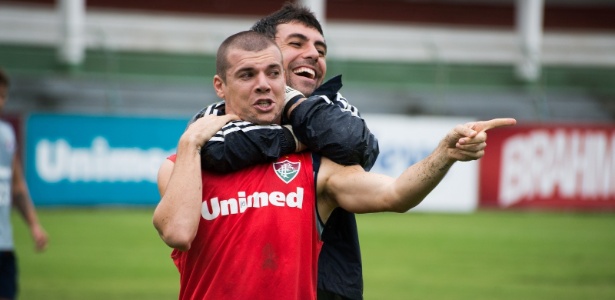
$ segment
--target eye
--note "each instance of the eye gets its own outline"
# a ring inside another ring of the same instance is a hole
[[[320,57],[325,57],[327,53],[326,48],[322,49],[324,48],[317,48],[317,52],[318,51]]]
[[[281,71],[279,70],[272,70],[269,74],[272,78],[276,78],[280,76],[281,75]]]
[[[251,72],[242,72],[239,74],[239,78],[244,79],[249,79],[254,76],[253,75]]]
[[[292,41],[294,42],[289,42],[289,46],[290,45],[296,48],[300,48],[302,45],[302,43],[300,42]]]

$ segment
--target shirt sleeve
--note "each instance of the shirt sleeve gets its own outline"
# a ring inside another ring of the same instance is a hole
[[[349,104],[340,94],[336,93],[332,101],[327,95],[312,96],[298,105],[291,113],[290,120],[294,132],[298,140],[307,146],[307,148],[328,158],[339,164],[346,165],[360,164],[366,170],[371,169],[375,162],[379,153],[378,141],[368,128],[364,120],[360,116],[358,110]]]
[[[201,167],[206,170],[221,173],[227,173],[239,170],[252,165],[272,161],[283,155],[294,152],[296,148],[296,144],[292,132],[287,128],[277,125],[263,126],[255,125],[251,123],[242,121],[235,121],[226,125],[201,148]],[[192,117],[189,124],[206,115],[225,115],[225,109],[224,102],[222,101],[204,108]]]
[[[207,142],[201,150],[201,165],[203,169],[223,173],[233,172],[255,164],[268,162],[276,160],[279,157],[294,152],[296,147],[293,135],[288,129],[279,125],[257,125],[243,121],[233,121],[224,126],[214,137]]]
[[[300,103],[292,112],[289,121],[293,128],[296,138],[309,149],[332,160],[338,164],[347,165],[360,164],[365,170],[370,170],[374,164],[379,154],[378,142],[375,136],[371,133],[356,107],[352,106],[339,92],[342,87],[342,75],[336,75],[315,90],[312,96]]]

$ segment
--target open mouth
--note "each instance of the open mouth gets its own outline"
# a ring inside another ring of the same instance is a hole
[[[306,67],[300,67],[293,70],[293,73],[299,76],[305,77],[310,79],[314,79],[316,75],[314,70]]]
[[[266,108],[270,106],[272,102],[271,100],[267,100],[263,99],[264,100],[260,100],[256,102],[256,105],[262,108]]]

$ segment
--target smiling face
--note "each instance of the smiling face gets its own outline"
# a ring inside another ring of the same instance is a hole
[[[219,97],[224,99],[226,103],[226,113],[235,114],[243,120],[262,125],[271,124],[279,124],[281,120],[281,114],[284,104],[284,94],[285,90],[284,69],[282,63],[282,55],[278,47],[272,45],[260,51],[249,51],[236,48],[230,49],[227,56],[229,66],[224,80],[217,74],[214,78],[214,87]]]
[[[326,71],[326,57],[327,47],[323,36],[314,28],[310,27],[298,22],[291,22],[278,25],[275,40],[283,55],[287,84],[307,96],[311,95],[316,88],[321,85],[325,77]]]

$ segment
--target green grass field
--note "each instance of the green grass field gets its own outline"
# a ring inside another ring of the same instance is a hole
[[[473,214],[433,214],[427,213],[362,215],[358,217],[364,263],[365,299],[600,299],[615,299],[615,214],[477,212]],[[158,237],[151,223],[152,208],[142,209],[39,209],[39,217],[50,235],[51,242],[47,251],[41,254],[35,253],[24,224],[14,215],[16,245],[20,264],[21,300],[120,299],[176,299],[178,288],[177,272],[169,257],[170,251]]]

